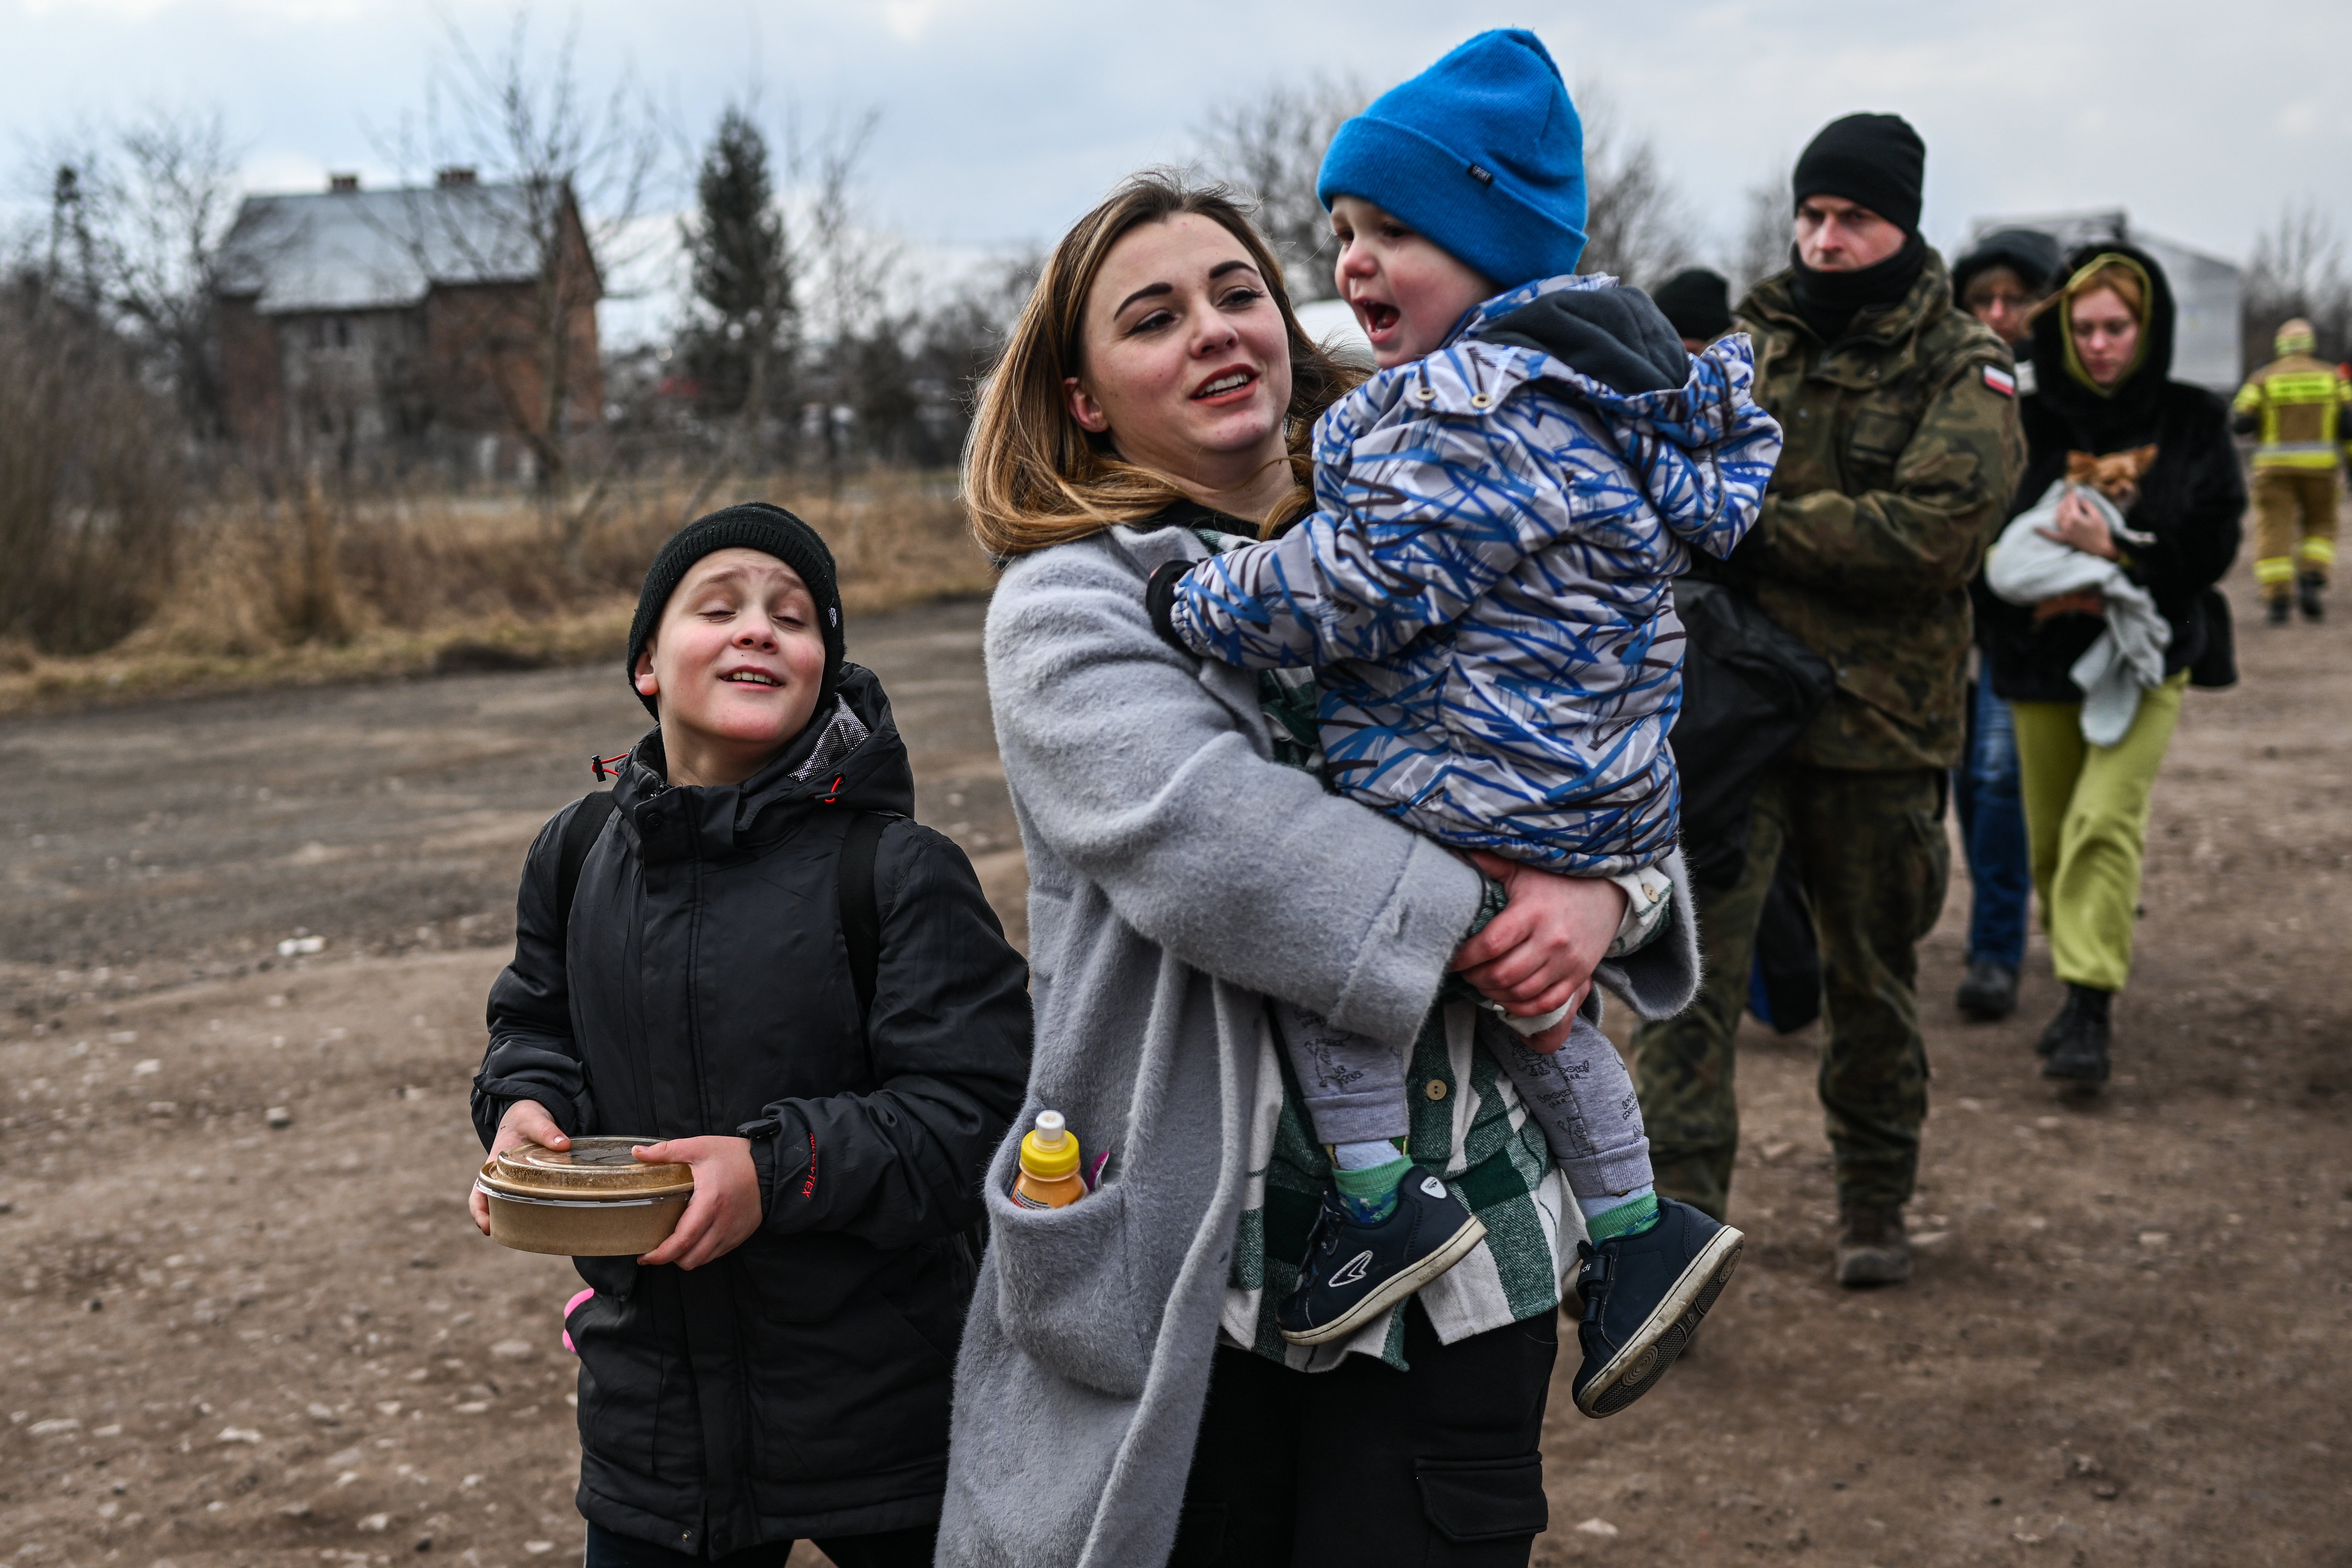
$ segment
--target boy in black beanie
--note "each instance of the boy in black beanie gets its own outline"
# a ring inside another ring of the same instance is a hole
[[[587,1289],[565,1311],[580,1359],[581,1510],[588,1521],[588,1568],[635,1568],[718,1558],[779,1568],[802,1537],[845,1566],[929,1565],[944,1489],[951,1363],[976,1261],[960,1235],[981,1215],[979,1175],[1021,1101],[1031,1027],[1025,974],[957,845],[912,821],[912,773],[878,681],[845,660],[832,554],[813,529],[782,509],[752,502],[698,520],[667,542],[648,571],[628,647],[630,686],[659,721],[621,764],[614,788],[566,807],[531,847],[518,900],[516,954],[489,995],[490,1042],[473,1089],[473,1121],[493,1153],[527,1142],[562,1152],[587,1134],[640,1139],[637,1160],[691,1166],[694,1195],[669,1238],[643,1257],[575,1258]]]

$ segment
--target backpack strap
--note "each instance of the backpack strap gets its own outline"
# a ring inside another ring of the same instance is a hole
[[[559,843],[557,870],[556,903],[558,941],[562,942],[585,858],[617,807],[612,790],[593,792],[583,797],[565,826]]]
[[[854,816],[842,842],[837,875],[839,917],[862,1021],[870,1011],[876,991],[880,942],[880,920],[876,886],[876,863],[879,840],[895,814],[863,811]]]

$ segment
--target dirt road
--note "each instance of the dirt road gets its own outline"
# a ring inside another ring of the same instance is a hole
[[[476,1568],[577,1561],[569,1363],[556,1337],[569,1267],[497,1249],[472,1235],[460,1204],[475,1149],[462,1099],[480,1047],[481,995],[509,941],[513,876],[537,826],[644,726],[615,670],[590,668],[184,703],[0,725],[0,759],[15,786],[0,831],[0,1552],[11,1563],[214,1565],[457,1560]],[[2195,694],[2158,795],[2139,973],[2119,1009],[2118,1078],[2095,1105],[2061,1103],[2034,1075],[2029,1042],[2057,1000],[2039,944],[2017,1021],[1967,1027],[1950,1009],[1967,892],[1958,885],[1924,958],[1935,1093],[1912,1287],[1852,1296],[1826,1281],[1832,1205],[1807,1038],[1743,1040],[1746,1132],[1734,1216],[1752,1236],[1748,1262],[1694,1357],[1642,1405],[1603,1425],[1578,1417],[1560,1391],[1547,1442],[1553,1518],[1539,1564],[2352,1564],[2352,1072],[2344,977],[2352,896],[2352,632],[2340,622],[2276,633],[2242,627],[2246,684],[2231,695]],[[865,622],[851,652],[881,671],[915,746],[922,816],[963,841],[1017,931],[1022,873],[978,671],[978,606],[961,604]]]

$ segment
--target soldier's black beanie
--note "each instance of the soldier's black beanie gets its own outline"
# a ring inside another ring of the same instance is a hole
[[[1923,141],[1905,119],[1894,114],[1855,113],[1830,122],[1808,145],[1795,165],[1792,204],[1801,204],[1811,195],[1825,195],[1851,201],[1916,235],[1922,207],[1925,151]]]
[[[1729,307],[1727,280],[1721,275],[1704,268],[1690,268],[1675,275],[1654,290],[1652,299],[1681,338],[1710,341],[1731,329],[1732,320]]]
[[[822,537],[805,521],[783,509],[766,502],[744,502],[709,514],[683,527],[664,544],[646,573],[630,633],[625,669],[634,691],[637,660],[653,637],[668,600],[687,573],[705,555],[736,546],[758,551],[781,560],[800,576],[814,600],[827,659],[814,712],[823,715],[839,681],[845,649],[842,612],[834,557]],[[656,699],[637,693],[648,711],[659,716]]]

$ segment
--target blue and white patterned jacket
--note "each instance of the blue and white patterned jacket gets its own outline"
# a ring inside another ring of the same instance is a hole
[[[1316,512],[1276,540],[1250,543],[1202,563],[1182,579],[1166,613],[1170,630],[1194,653],[1248,668],[1316,666],[1327,773],[1333,785],[1438,839],[1580,875],[1615,876],[1658,863],[1678,837],[1679,786],[1666,738],[1679,708],[1684,635],[1668,590],[1696,546],[1724,558],[1752,527],[1782,443],[1780,426],[1750,397],[1753,364],[1746,337],[1730,336],[1691,358],[1645,295],[1601,277],[1557,277],[1514,288],[1475,309],[1433,354],[1380,374],[1326,411],[1314,434]]]

